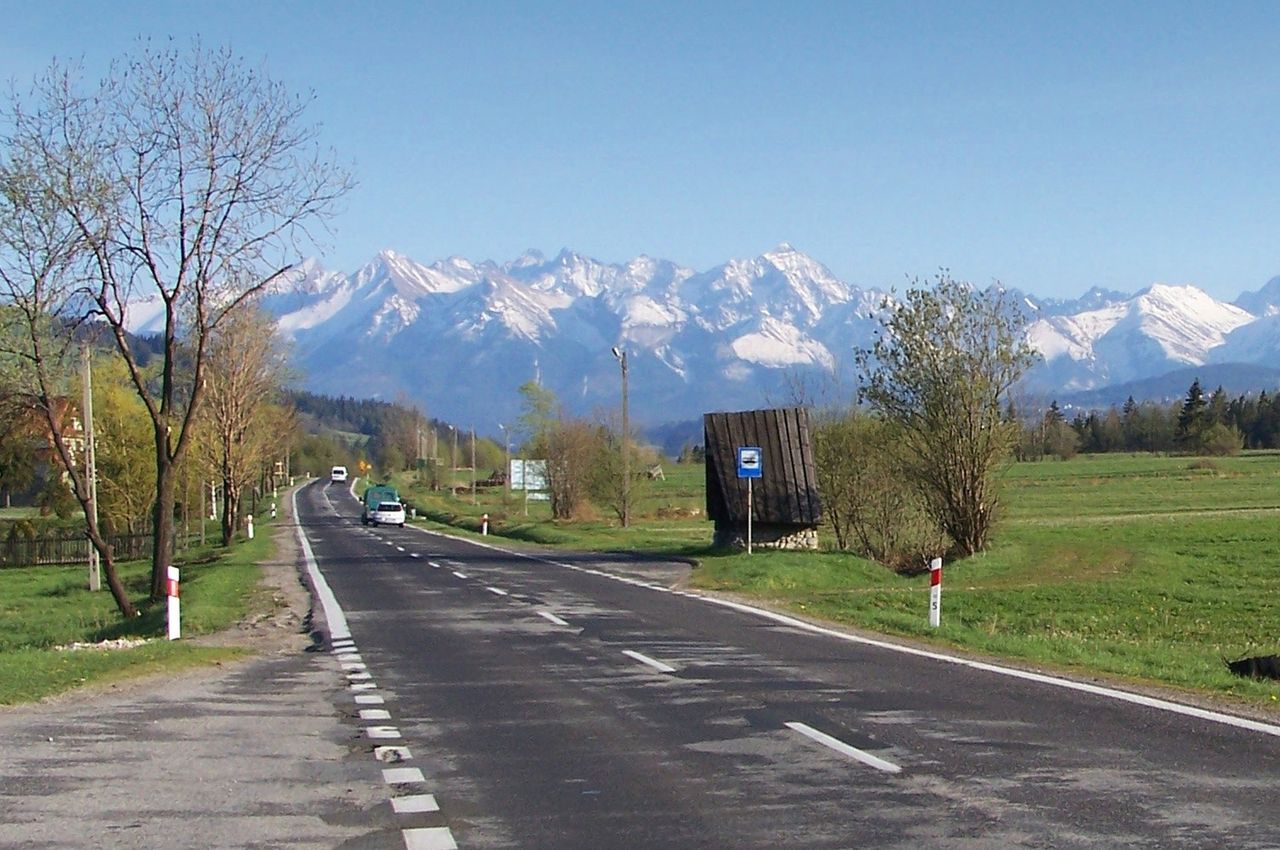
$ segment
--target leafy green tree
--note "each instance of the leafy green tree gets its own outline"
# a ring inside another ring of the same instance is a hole
[[[1175,439],[1178,446],[1187,451],[1197,451],[1200,447],[1201,436],[1207,425],[1206,407],[1207,403],[1198,378],[1196,378],[1190,387],[1177,417],[1177,426],[1175,432]]]
[[[132,388],[124,364],[116,357],[100,355],[94,366],[93,403],[95,426],[95,448],[99,510],[103,526],[112,533],[146,533],[154,503],[154,447],[144,405]]]
[[[905,474],[917,488],[931,517],[945,530],[962,556],[985,549],[999,508],[995,474],[1009,456],[1017,438],[1016,426],[1001,416],[1008,392],[1036,359],[1024,336],[1025,318],[1001,291],[994,288],[983,294],[943,272],[931,289],[916,281],[901,301],[886,300],[877,339],[871,348],[857,351],[864,399],[902,434]]]

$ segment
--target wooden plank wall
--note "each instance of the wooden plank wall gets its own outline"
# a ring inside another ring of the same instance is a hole
[[[806,410],[802,407],[704,414],[704,443],[706,450],[707,509],[709,518],[718,522],[746,524],[747,481],[737,477],[737,448],[744,446],[760,446],[763,457],[763,477],[753,482],[753,522],[805,525],[816,525],[820,521],[821,509]]]

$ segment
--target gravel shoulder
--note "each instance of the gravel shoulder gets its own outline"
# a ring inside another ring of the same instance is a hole
[[[149,676],[76,691],[0,712],[0,848],[179,848],[392,846],[386,839],[398,840],[375,761],[355,733],[340,670],[334,658],[313,645],[310,595],[300,576],[295,527],[288,516],[276,526],[277,558],[263,566],[265,588],[274,601],[268,612],[224,632],[194,639],[202,643],[247,647],[255,653],[247,659],[165,676]]]

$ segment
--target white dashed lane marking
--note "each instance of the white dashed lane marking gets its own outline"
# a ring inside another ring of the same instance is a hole
[[[487,586],[486,590],[496,595],[501,596],[507,596],[509,595],[508,591],[497,588],[491,586]]]
[[[676,668],[638,652],[631,650],[623,650],[623,654],[662,673],[676,673]]]
[[[392,798],[391,802],[394,812],[398,814],[424,813],[439,812],[439,807],[433,795],[429,794],[421,794]]]
[[[402,746],[376,746],[374,749],[374,756],[376,761],[388,763],[397,763],[407,761],[413,758],[409,748]]]
[[[426,781],[420,769],[416,768],[389,768],[383,769],[382,773],[384,780],[387,784],[398,784],[421,783]]]
[[[469,576],[461,572],[455,571],[452,574],[456,577],[464,580],[469,578]]]
[[[406,850],[457,850],[457,846],[448,828],[437,827],[431,828],[407,829],[402,831]]]
[[[901,767],[850,745],[800,722],[786,722],[787,727],[834,751],[842,754],[883,772],[892,773],[901,773]]]

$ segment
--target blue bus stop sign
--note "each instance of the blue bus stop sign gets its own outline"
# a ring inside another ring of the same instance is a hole
[[[756,478],[762,478],[763,468],[762,451],[760,447],[738,447],[737,452],[737,477],[749,479]]]

